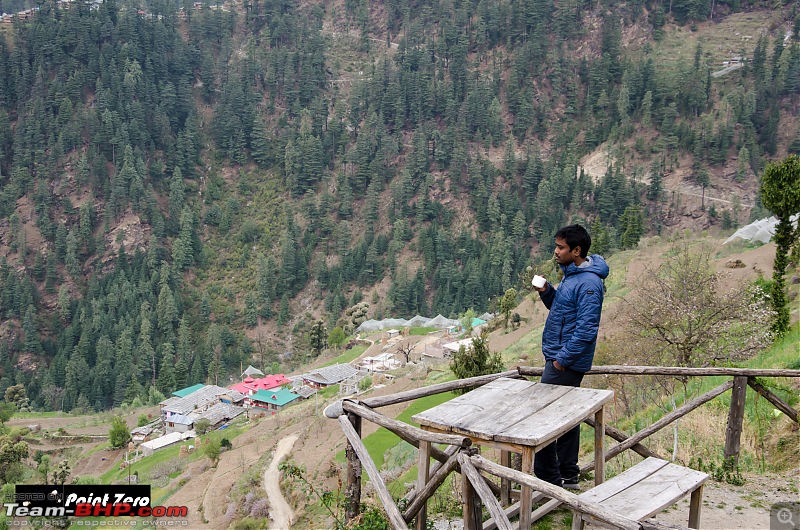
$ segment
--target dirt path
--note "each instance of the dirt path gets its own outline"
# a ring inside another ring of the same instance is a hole
[[[293,511],[283,496],[280,487],[280,473],[278,468],[279,464],[284,457],[288,455],[299,436],[295,434],[283,438],[277,445],[273,459],[264,475],[264,485],[268,498],[271,509],[271,522],[269,528],[272,530],[285,530],[291,527],[294,517]]]

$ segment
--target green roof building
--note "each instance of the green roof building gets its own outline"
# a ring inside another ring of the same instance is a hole
[[[281,388],[280,390],[260,390],[251,396],[249,398],[255,407],[263,408],[269,410],[275,411],[279,410],[284,406],[301,397],[285,388]]]
[[[178,397],[183,398],[199,390],[205,386],[204,384],[197,384],[195,385],[178,390],[172,393],[172,395]]]

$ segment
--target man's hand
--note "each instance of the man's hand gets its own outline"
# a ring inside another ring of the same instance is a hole
[[[533,287],[534,289],[535,290],[540,293],[543,293],[547,291],[549,286],[546,282],[545,285],[542,287],[541,288]]]
[[[566,369],[556,360],[553,361],[553,366],[556,370],[560,371],[564,371]]]

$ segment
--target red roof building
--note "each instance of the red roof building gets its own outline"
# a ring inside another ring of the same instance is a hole
[[[256,379],[249,376],[245,378],[242,382],[230,386],[229,388],[237,391],[249,397],[261,390],[269,390],[290,384],[292,382],[283,374],[272,375],[271,374],[264,377]]]

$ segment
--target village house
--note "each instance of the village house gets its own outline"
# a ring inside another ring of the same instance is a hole
[[[195,437],[195,432],[191,430],[186,432],[173,432],[146,442],[142,443],[140,447],[144,456],[150,456],[156,451],[161,449],[183,441],[187,439]]]
[[[168,421],[170,417],[176,414],[187,416],[194,412],[200,413],[219,403],[241,406],[244,402],[245,396],[237,391],[213,385],[204,385],[203,387],[190,393],[184,397],[174,396],[160,403],[162,415],[165,421]]]
[[[194,419],[184,415],[178,414],[172,414],[164,423],[166,433],[176,432],[180,432],[182,433],[187,432],[193,429]]]
[[[251,396],[262,390],[266,391],[279,388],[290,384],[293,382],[283,374],[271,375],[256,379],[248,375],[243,381],[230,386],[231,390],[239,392],[245,396],[245,402],[246,406],[253,406]]]
[[[303,382],[304,384],[316,389],[324,388],[341,382],[349,378],[358,373],[358,370],[349,364],[337,364],[312,370],[302,375]]]
[[[255,408],[265,409],[270,411],[274,414],[285,406],[301,397],[285,388],[282,388],[276,391],[267,391],[261,390],[254,394],[251,398]]]
[[[209,422],[210,429],[217,429],[242,414],[246,412],[246,408],[225,403],[218,403],[200,414],[190,414],[190,417],[194,417],[194,423],[202,419],[207,419]]]

